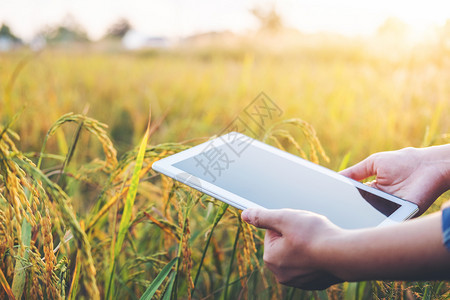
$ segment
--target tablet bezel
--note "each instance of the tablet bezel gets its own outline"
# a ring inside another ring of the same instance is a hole
[[[262,206],[221,188],[212,183],[208,182],[174,166],[178,162],[188,159],[203,152],[212,142],[217,148],[229,141],[232,134],[234,139],[239,138],[250,140],[251,145],[261,148],[272,153],[321,173],[325,174],[345,183],[351,185],[400,205],[398,209],[376,227],[401,222],[410,218],[418,211],[418,206],[413,203],[364,184],[360,182],[346,177],[334,171],[301,158],[297,156],[256,140],[237,132],[232,132],[175,154],[164,158],[153,163],[152,168],[156,171],[160,172],[189,186],[239,209],[243,209]]]

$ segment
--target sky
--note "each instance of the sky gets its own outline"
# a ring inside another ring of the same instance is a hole
[[[98,39],[102,37],[109,26],[120,18],[127,18],[137,31],[154,36],[181,37],[202,32],[228,30],[240,32],[257,28],[258,23],[248,10],[255,7],[267,8],[273,5],[283,18],[286,25],[296,28],[306,33],[325,32],[334,32],[349,36],[363,36],[373,34],[380,25],[389,17],[396,17],[409,25],[417,32],[425,32],[436,26],[442,26],[450,16],[450,0],[411,1],[397,0],[379,0],[375,1],[353,0],[239,0],[92,0],[0,0],[0,23],[7,23],[17,35],[26,40],[30,40],[43,26],[59,24],[70,14],[85,28],[92,39]]]

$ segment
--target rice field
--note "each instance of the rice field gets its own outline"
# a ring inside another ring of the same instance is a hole
[[[239,211],[152,171],[151,166],[154,161],[209,139],[233,125],[237,117],[256,132],[255,137],[336,170],[357,162],[372,153],[410,146],[420,147],[450,142],[450,52],[440,46],[418,47],[399,53],[376,52],[368,44],[352,41],[347,43],[311,43],[270,51],[259,45],[244,45],[232,47],[206,47],[130,52],[89,49],[47,49],[40,53],[19,51],[0,54],[0,262],[0,298],[22,299],[306,299],[447,299],[450,295],[449,282],[384,282],[380,281],[340,284],[323,291],[304,291],[279,285],[262,262],[264,232],[241,221]],[[263,91],[279,109],[279,114],[257,131],[244,112]],[[448,194],[441,197],[430,211],[439,210],[439,204],[449,198]]]

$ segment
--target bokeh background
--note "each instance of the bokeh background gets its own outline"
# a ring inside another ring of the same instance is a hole
[[[446,1],[413,2],[409,1],[238,1],[54,1],[0,0],[0,118],[2,127],[8,125],[21,137],[15,143],[19,150],[36,162],[48,130],[62,115],[71,112],[86,115],[107,125],[107,132],[120,157],[138,146],[146,129],[150,107],[154,128],[150,141],[151,145],[185,142],[192,145],[222,132],[262,91],[282,109],[280,120],[298,118],[312,125],[330,161],[320,160],[321,164],[335,170],[357,162],[374,152],[393,150],[409,146],[422,147],[450,142],[450,4]],[[442,282],[426,283],[382,283],[375,285],[342,286],[327,293],[328,297],[412,297],[446,298],[449,284]],[[80,170],[84,164],[104,155],[102,144],[88,134],[77,135],[77,126],[69,124],[48,140],[45,152],[63,157],[69,153],[74,137],[79,140],[68,170]],[[84,220],[96,204],[102,185],[100,179],[96,186],[72,183],[67,179],[66,189],[79,220]],[[139,297],[161,268],[157,265],[137,276],[120,274],[122,288],[116,288],[116,296]],[[219,297],[212,287],[217,271],[210,267],[208,279],[204,279],[198,297]],[[222,247],[226,256],[231,253],[232,239],[224,228],[215,251]],[[308,146],[303,130],[293,127],[287,129],[300,145]],[[61,165],[59,160],[45,159],[42,166],[43,172],[51,173]],[[263,295],[267,298],[301,295],[280,288]],[[229,291],[234,297],[255,297],[243,287]],[[277,145],[297,154],[295,145],[282,137]],[[95,244],[93,252],[109,251],[107,242]],[[197,235],[206,233],[200,217],[196,217]],[[187,286],[179,283],[179,298],[188,298]],[[155,196],[142,190],[137,196],[152,202]],[[164,190],[162,179],[152,179],[152,185]],[[444,195],[430,210],[434,211],[449,197]],[[204,262],[208,264],[228,264],[228,259]],[[303,293],[303,297],[323,297],[327,294]],[[146,204],[142,199],[135,208],[135,214]],[[103,279],[99,279],[100,293],[104,296]],[[164,251],[156,241],[152,251]],[[125,254],[121,261],[136,258],[130,254]],[[193,270],[197,269],[198,258],[194,258]],[[111,211],[107,223],[111,221],[115,212]],[[154,219],[145,226],[155,227]],[[97,261],[108,261],[102,254]],[[164,231],[157,234],[158,240],[164,236]],[[81,287],[78,295],[87,295]],[[165,258],[170,261],[170,250]]]
[[[346,153],[352,152],[351,160],[356,161],[373,152],[429,143],[440,134],[448,132],[448,74],[447,69],[450,38],[449,8],[447,2],[417,3],[381,1],[375,4],[346,1],[335,3],[326,1],[244,1],[237,3],[198,1],[189,2],[169,1],[81,1],[74,3],[66,1],[2,1],[0,21],[3,25],[0,32],[2,105],[1,114],[3,119],[25,107],[16,129],[22,136],[23,151],[34,150],[52,122],[63,113],[72,111],[80,113],[89,105],[88,114],[108,125],[115,141],[125,148],[134,146],[142,134],[150,104],[155,116],[166,115],[166,119],[154,136],[156,142],[173,141],[217,134],[223,127],[262,91],[283,108],[285,118],[299,117],[311,123],[316,129],[335,166]]]

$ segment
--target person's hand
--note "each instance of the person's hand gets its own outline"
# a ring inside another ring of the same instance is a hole
[[[333,284],[343,281],[335,276],[327,269],[327,255],[327,250],[331,244],[333,239],[338,239],[345,231],[333,224],[326,218],[317,214],[305,211],[284,209],[280,210],[271,210],[250,208],[246,210],[242,213],[242,219],[248,223],[260,228],[267,229],[265,237],[264,250],[264,261],[266,266],[272,271],[279,282],[283,284],[309,290],[324,289]]]
[[[439,146],[426,148],[406,148],[398,151],[382,152],[374,154],[361,162],[339,173],[356,180],[362,180],[372,176],[376,176],[375,180],[368,185],[417,204],[419,207],[419,214],[421,214],[444,192],[449,188],[450,182],[450,145]]]

